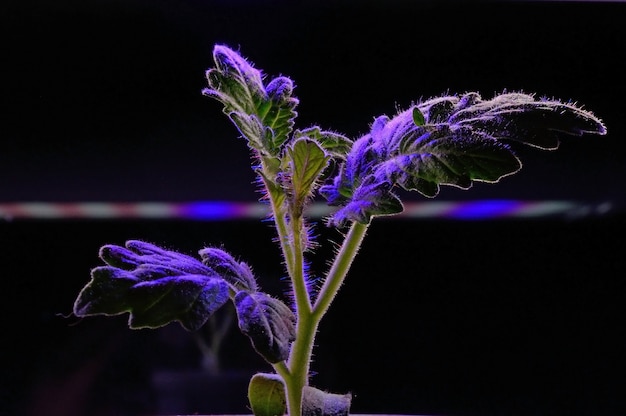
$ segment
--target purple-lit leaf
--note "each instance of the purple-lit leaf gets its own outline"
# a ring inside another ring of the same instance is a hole
[[[81,290],[73,306],[73,311],[76,316],[82,317],[94,315],[116,315],[131,311],[132,307],[127,295],[130,289],[141,281],[131,273],[132,272],[109,266],[95,267],[91,272],[91,281]]]
[[[284,303],[261,292],[249,293],[245,291],[240,291],[236,295],[234,300],[238,316],[240,330],[249,337],[255,350],[270,363],[275,363],[286,360],[289,354],[291,342],[295,339],[295,315]]]
[[[516,173],[522,165],[505,141],[515,141],[546,150],[558,148],[558,135],[606,134],[606,130],[602,122],[591,113],[571,104],[548,99],[535,100],[533,96],[519,93],[505,93],[486,101],[476,93],[468,93],[461,96],[447,96],[431,99],[398,114],[391,119],[385,116],[378,117],[372,125],[370,133],[355,141],[349,154],[332,183],[319,189],[331,204],[341,207],[329,221],[339,224],[348,220],[366,222],[376,215],[394,213],[400,202],[390,204],[396,197],[390,192],[394,186],[417,191],[428,197],[437,196],[440,185],[449,185],[468,190],[474,181],[494,183],[506,176]],[[379,206],[392,207],[386,212]]]
[[[403,211],[403,205],[397,196],[391,191],[391,187],[389,183],[385,181],[381,181],[375,182],[374,176],[368,176],[353,189],[343,185],[339,187],[327,186],[320,188],[320,192],[329,199],[329,203],[342,206],[334,213],[331,219],[333,223],[342,224],[347,221],[366,223],[370,221],[372,216],[380,216],[397,214]]]
[[[208,247],[199,251],[199,254],[202,259],[202,263],[210,268],[238,290],[244,290],[250,292],[254,292],[258,290],[257,283],[249,266],[243,262],[238,262],[228,253],[223,250],[216,248]]]
[[[194,330],[200,328],[213,313],[229,300],[229,287],[227,282],[213,270],[192,257],[166,250],[146,242],[131,240],[126,243],[126,247],[107,245],[101,248],[100,257],[109,265],[93,268],[91,275],[91,280],[80,292],[74,304],[74,315],[81,317],[100,315],[117,315],[129,312],[129,326],[134,329],[141,328],[156,328],[177,320],[185,329]]]

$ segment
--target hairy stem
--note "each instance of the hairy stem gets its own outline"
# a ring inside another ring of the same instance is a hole
[[[300,415],[302,410],[302,399],[303,389],[308,383],[308,377],[315,337],[320,322],[336,295],[356,255],[368,228],[368,224],[363,224],[355,222],[348,233],[334,261],[313,309],[308,308],[298,309],[298,317],[296,339],[293,344],[288,364],[288,372],[279,373],[284,378],[287,400],[288,414],[294,416]],[[306,293],[306,287],[301,289]]]
[[[302,245],[303,221],[301,217],[292,217],[290,222],[291,230],[291,245],[293,248],[293,267],[290,274],[291,283],[296,304],[296,311],[298,316],[303,315],[310,314],[311,310],[311,305],[310,298],[306,284],[306,277],[304,269],[304,249]]]
[[[304,386],[308,385],[308,377],[315,336],[319,322],[313,316],[310,310],[298,314],[298,318],[296,338],[293,344],[288,364],[289,374],[284,380],[285,384],[288,414],[297,416],[302,414],[302,396]]]
[[[276,227],[277,234],[277,238],[279,242],[285,263],[288,275],[292,276],[294,272],[294,253],[292,245],[290,243],[288,225],[287,227],[286,215],[285,211],[274,195],[272,193],[268,193],[274,222]],[[266,182],[265,187],[269,188]]]
[[[296,337],[291,352],[288,364],[289,374],[285,380],[288,410],[289,415],[300,415],[302,403],[302,390],[308,383],[308,376],[313,343],[318,323],[312,319],[310,296],[306,284],[304,266],[304,249],[302,245],[303,221],[301,216],[292,216],[290,223],[291,239],[290,244],[293,249],[293,267],[290,276],[296,307],[297,320]]]

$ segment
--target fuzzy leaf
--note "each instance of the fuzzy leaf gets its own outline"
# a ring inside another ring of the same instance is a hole
[[[449,185],[468,190],[474,181],[494,183],[506,176],[516,173],[521,167],[521,163],[505,141],[515,141],[546,150],[557,149],[560,135],[606,134],[606,128],[600,119],[573,104],[547,99],[536,100],[532,95],[517,93],[504,93],[486,101],[476,93],[468,93],[461,96],[447,96],[431,99],[398,114],[391,119],[385,116],[378,117],[372,125],[370,133],[355,141],[332,184],[325,185],[320,190],[330,204],[341,207],[329,221],[338,225],[346,221],[369,222],[372,216],[393,214],[402,211],[401,203],[391,191],[394,186],[417,191],[429,198],[438,195],[440,185]]]
[[[271,154],[278,154],[282,144],[286,142],[293,128],[297,114],[295,110],[299,100],[292,96],[294,86],[292,81],[289,78],[281,76],[273,79],[266,85],[267,98],[256,104],[267,107],[267,112],[263,113],[259,112],[264,125],[270,128],[272,132],[272,139],[268,146],[272,150]]]
[[[233,112],[228,115],[231,121],[237,128],[242,137],[246,139],[250,148],[254,149],[262,153],[265,152],[266,144],[271,136],[271,132],[268,128],[264,127],[258,117],[254,114],[250,115],[239,112]]]
[[[177,320],[187,330],[198,330],[213,313],[229,300],[229,288],[227,283],[211,269],[189,256],[165,250],[146,242],[132,240],[127,242],[126,247],[111,245],[104,246],[100,251],[100,257],[109,265],[93,268],[91,275],[91,280],[80,292],[74,304],[74,315],[81,317],[100,315],[117,315],[129,312],[129,328],[156,328]]]
[[[228,115],[244,137],[248,140],[250,147],[268,155],[279,155],[282,144],[286,142],[293,128],[298,101],[293,95],[293,83],[289,78],[281,76],[274,78],[264,85],[263,74],[236,52],[223,45],[215,45],[213,52],[215,67],[208,70],[206,74],[208,87],[203,90],[203,94],[216,99],[224,105],[224,112]]]
[[[297,140],[287,148],[287,158],[290,181],[289,192],[292,198],[291,202],[292,214],[297,216],[300,215],[305,202],[311,195],[319,176],[326,167],[330,158],[318,144],[313,140],[301,138]]]
[[[320,192],[325,195],[331,205],[343,205],[340,209],[333,214],[332,221],[337,224],[342,224],[348,221],[354,221],[366,224],[370,221],[372,216],[380,216],[397,214],[403,211],[403,205],[397,196],[391,191],[391,187],[389,183],[385,181],[376,181],[373,176],[369,176],[359,183],[355,189],[351,189],[348,185],[325,186],[320,188]]]
[[[249,293],[241,290],[235,296],[234,300],[238,316],[240,330],[249,337],[255,350],[270,363],[275,363],[288,359],[291,342],[295,339],[295,315],[284,303],[261,292]]]
[[[198,251],[203,263],[211,269],[223,279],[232,285],[238,290],[244,290],[250,292],[254,292],[258,290],[257,284],[253,274],[249,266],[243,262],[238,262],[228,253],[223,250],[216,248],[209,247]]]
[[[330,131],[325,131],[316,126],[305,129],[294,131],[293,138],[297,139],[302,137],[306,137],[316,141],[328,154],[335,158],[344,159],[352,146],[352,141],[346,137],[338,133]]]
[[[233,112],[240,112],[246,114],[253,114],[256,109],[255,103],[260,102],[265,95],[261,72],[255,68],[236,52],[223,45],[216,45],[213,50],[213,57],[216,67],[208,70],[206,75],[209,87],[202,92],[222,102],[226,114]]]

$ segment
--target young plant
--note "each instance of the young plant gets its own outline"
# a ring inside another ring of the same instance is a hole
[[[542,150],[557,150],[560,135],[607,134],[602,121],[576,104],[519,93],[505,92],[485,101],[477,92],[442,96],[414,104],[390,118],[386,116],[376,117],[366,134],[354,140],[339,133],[316,126],[294,130],[297,101],[292,80],[283,76],[268,78],[233,49],[217,44],[213,52],[215,67],[207,71],[208,86],[202,93],[222,103],[226,114],[247,142],[263,198],[270,206],[292,298],[283,301],[262,291],[250,266],[219,247],[207,247],[199,250],[199,259],[155,246],[147,241],[129,240],[124,246],[104,245],[98,254],[105,264],[91,270],[91,279],[77,296],[72,312],[79,317],[129,313],[129,328],[157,328],[177,320],[186,330],[197,331],[214,312],[231,300],[235,306],[239,329],[248,336],[254,349],[274,368],[272,373],[260,373],[252,377],[248,393],[251,409],[255,415],[347,415],[352,395],[326,393],[309,385],[310,367],[315,336],[319,325],[341,287],[371,222],[377,217],[402,213],[403,205],[395,190],[415,191],[428,198],[436,197],[442,184],[469,190],[474,181],[494,183],[521,170],[521,162],[506,142],[519,142]],[[334,210],[324,223],[345,233],[325,276],[314,284],[307,266],[315,247],[312,229],[315,225],[307,215],[307,206],[321,196]]]

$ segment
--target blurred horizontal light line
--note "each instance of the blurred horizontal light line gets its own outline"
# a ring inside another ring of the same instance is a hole
[[[28,202],[0,203],[0,217],[6,220],[21,219],[147,219],[182,219],[208,221],[267,218],[270,213],[268,205],[258,202],[199,201],[178,203],[164,202]],[[609,202],[591,204],[571,201],[478,200],[476,201],[430,201],[405,203],[405,212],[389,218],[406,218],[427,219],[431,218],[465,220],[480,220],[511,217],[534,218],[553,216],[564,216],[570,218],[607,214],[613,210],[613,205]],[[332,214],[335,208],[330,207],[323,203],[313,203],[308,207],[307,215],[312,218],[323,218]]]

